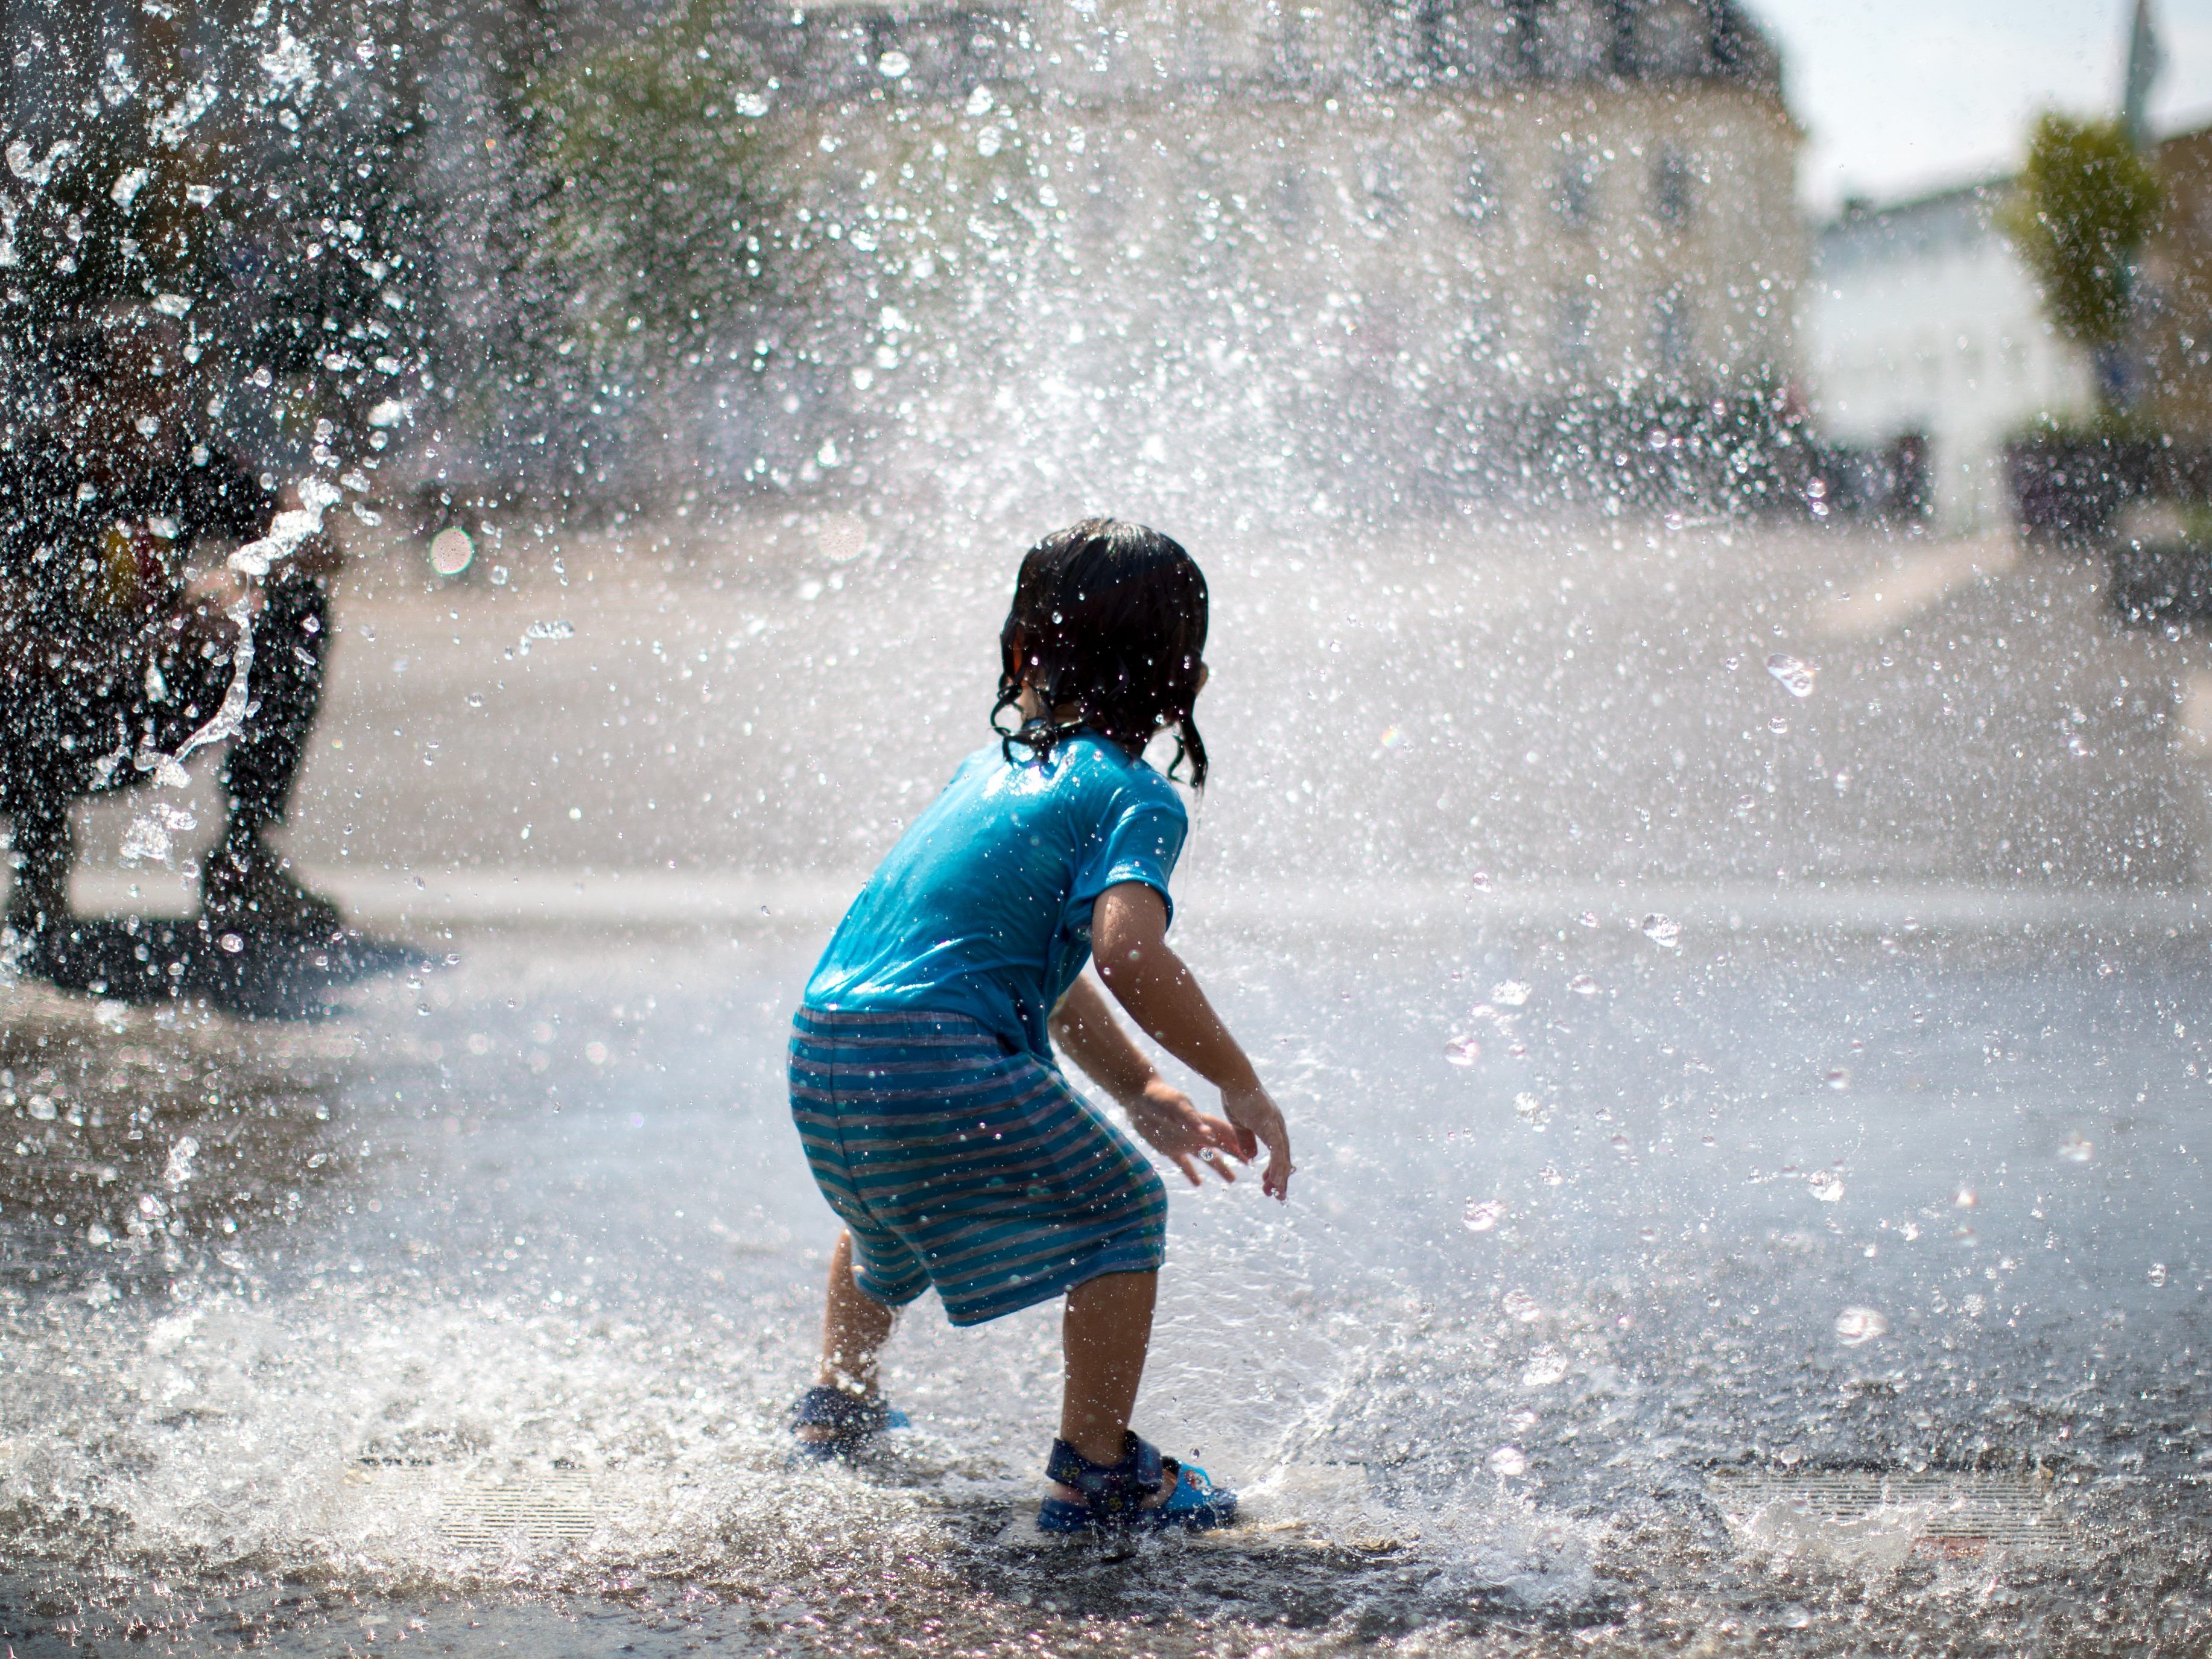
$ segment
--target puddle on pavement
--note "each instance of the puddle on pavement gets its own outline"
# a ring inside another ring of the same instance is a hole
[[[347,1652],[426,1641],[433,1652],[1336,1653],[1395,1642],[1413,1653],[1905,1650],[1967,1628],[2041,1654],[2107,1650],[2116,1608],[2202,1645],[2207,1613],[2203,1231],[2190,1206],[2196,1051],[2172,1029],[2206,977],[2187,953],[1912,952],[1734,944],[1698,961],[1637,938],[1612,951],[1437,943],[1300,964],[1253,940],[1212,945],[1241,1020],[1301,1034],[1275,1063],[1317,1147],[1297,1211],[1271,1216],[1243,1192],[1179,1198],[1146,1420],[1249,1493],[1248,1524],[1222,1537],[1107,1550],[1042,1544],[1026,1523],[1058,1366],[1050,1310],[956,1334],[923,1310],[893,1345],[890,1383],[917,1426],[854,1470],[792,1467],[779,1418],[807,1364],[826,1224],[791,1145],[780,1088],[785,1003],[805,941],[689,936],[459,941],[463,966],[427,987],[369,986],[350,1016],[320,1026],[259,1025],[13,992],[0,1030],[15,1152],[0,1163],[1,1285],[0,1626],[16,1655],[137,1650]],[[1481,995],[1516,1025],[1466,1066],[1446,1052],[1462,1003]],[[2083,1102],[2120,1069],[2127,1098],[2104,1112]]]

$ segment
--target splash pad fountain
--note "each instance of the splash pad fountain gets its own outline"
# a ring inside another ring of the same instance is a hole
[[[1698,155],[1699,100],[1766,97],[1757,58],[1706,75],[1727,13],[1573,8],[1248,21],[1077,12],[1060,34],[1006,12],[763,13],[685,46],[702,171],[640,174],[696,229],[698,180],[744,163],[736,242],[706,247],[722,308],[635,307],[611,255],[550,319],[515,305],[545,366],[538,426],[398,387],[412,403],[386,470],[614,448],[602,502],[487,511],[468,581],[427,581],[396,488],[341,599],[341,672],[291,834],[357,911],[460,964],[365,990],[344,1015],[312,1028],[129,1009],[9,985],[0,1103],[15,1115],[1,1197],[0,1631],[21,1653],[106,1645],[359,1650],[1416,1652],[1937,1647],[1970,1633],[2039,1651],[2102,1650],[2112,1622],[2198,1642],[2205,1271],[2194,1114],[2204,1056],[2187,641],[2116,635],[2081,569],[1993,551],[1933,571],[1911,543],[1812,528],[1748,510],[1786,483],[1759,353],[1785,353],[1759,281],[1787,282],[1756,197]],[[1024,535],[1108,497],[1187,531],[1220,604],[1209,732],[1220,770],[1198,817],[1178,925],[1317,1152],[1292,1212],[1261,1218],[1251,1193],[1180,1199],[1149,1410],[1255,1494],[1254,1524],[1190,1547],[1041,1551],[1009,1526],[1031,1488],[1054,1334],[1042,1317],[949,1333],[924,1309],[901,1334],[892,1379],[917,1431],[874,1465],[789,1468],[778,1425],[802,1373],[828,1222],[799,1165],[780,1097],[793,988],[853,880],[980,734],[1006,571]],[[1613,52],[1674,53],[1697,87],[1639,155]],[[1747,414],[1666,400],[1662,348],[1742,370]],[[580,29],[541,111],[632,48]],[[1151,88],[1155,58],[1196,65],[1170,96]]]

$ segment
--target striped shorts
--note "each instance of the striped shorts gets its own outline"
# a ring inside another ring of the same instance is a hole
[[[1166,1195],[1162,1181],[1136,1146],[1072,1091],[1058,1073],[1026,1052],[1010,1053],[991,1030],[968,1016],[919,1012],[835,1012],[801,1007],[788,1051],[793,1113],[817,1182],[852,1235],[855,1281],[866,1295],[888,1305],[904,1305],[934,1285],[954,1325],[975,1325],[1054,1297],[1102,1274],[1157,1270],[1164,1260]]]

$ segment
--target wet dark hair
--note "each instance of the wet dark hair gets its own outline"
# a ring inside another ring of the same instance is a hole
[[[1174,728],[1178,748],[1169,776],[1188,758],[1192,787],[1203,788],[1208,773],[1207,753],[1191,713],[1201,676],[1210,608],[1206,580],[1187,551],[1173,539],[1143,526],[1096,517],[1046,537],[1025,554],[1001,637],[1002,672],[990,719],[1010,762],[1018,744],[1042,760],[1074,731],[1090,729],[1135,756],[1163,726]],[[1037,691],[1045,712],[1011,732],[999,723],[1000,712],[1015,707],[1025,682]],[[1073,718],[1055,720],[1056,711],[1073,707]]]

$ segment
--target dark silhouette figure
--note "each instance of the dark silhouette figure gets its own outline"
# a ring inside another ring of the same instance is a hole
[[[234,674],[239,630],[226,612],[243,597],[255,608],[246,719],[225,759],[226,822],[202,873],[203,918],[246,940],[331,944],[339,937],[339,911],[293,879],[264,837],[283,819],[319,704],[329,631],[326,582],[339,563],[334,547],[319,535],[273,569],[257,595],[222,563],[228,550],[265,534],[282,504],[274,490],[232,456],[189,435],[197,386],[176,331],[140,310],[61,342],[50,361],[48,383],[17,400],[9,447],[0,450],[0,809],[12,822],[15,866],[5,912],[25,970],[57,976],[72,922],[66,890],[74,855],[70,809],[82,797],[137,785],[219,711]]]

